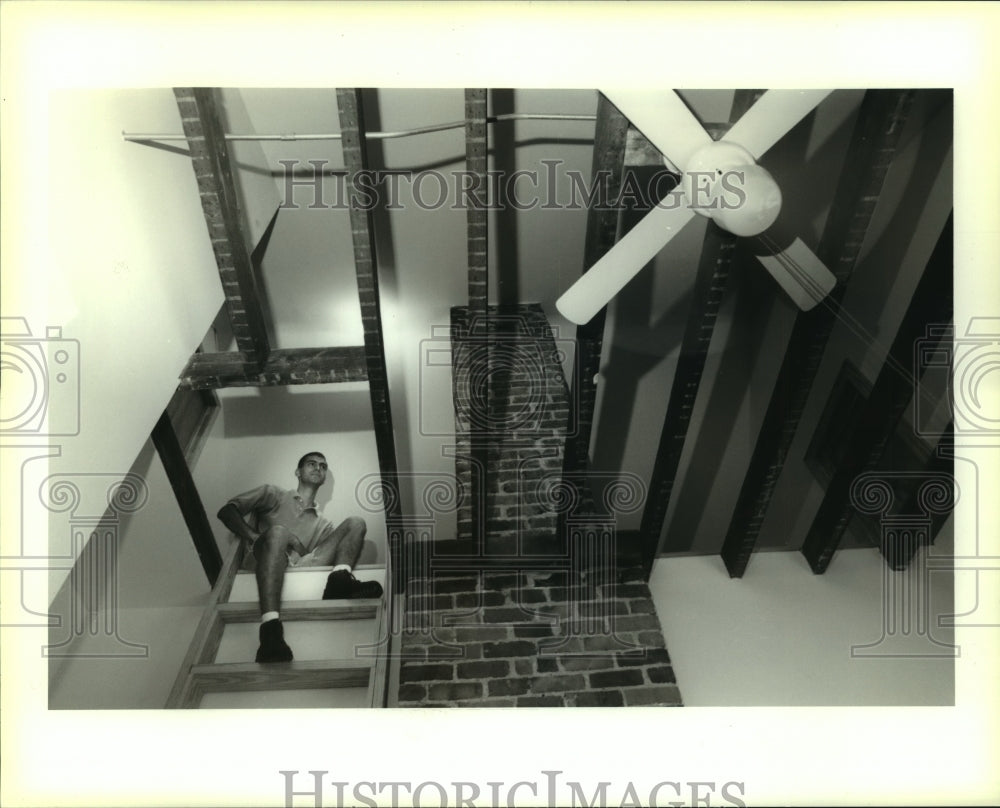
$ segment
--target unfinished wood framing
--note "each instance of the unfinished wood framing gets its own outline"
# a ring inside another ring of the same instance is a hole
[[[201,390],[228,387],[291,385],[364,381],[368,379],[365,346],[348,346],[330,348],[276,349],[271,351],[262,367],[240,352],[210,353],[197,353],[192,356],[180,377],[179,390]]]
[[[181,116],[184,133],[188,143],[206,222],[220,276],[232,327],[239,351],[244,352],[252,362],[263,363],[271,349],[266,324],[247,237],[216,91],[210,88],[175,88],[174,92]]]
[[[872,90],[864,94],[844,168],[816,254],[837,278],[837,285],[823,303],[797,315],[721,552],[731,577],[741,577],[749,563],[788,452],[806,404],[830,334],[835,323],[842,298],[854,268],[913,99],[914,91]]]
[[[352,239],[364,337],[365,360],[367,371],[377,452],[383,489],[383,500],[387,524],[392,524],[399,519],[398,474],[381,319],[378,274],[371,210],[364,205],[363,188],[358,181],[358,175],[368,167],[364,134],[365,130],[360,91],[353,88],[336,90],[342,137],[343,159],[346,167]],[[387,583],[399,592],[403,582],[398,562],[400,547],[392,540],[395,534],[390,531],[389,551],[393,581]]]
[[[802,547],[802,552],[814,573],[825,573],[855,509],[850,497],[851,486],[857,476],[876,467],[915,391],[916,380],[910,375],[914,347],[927,332],[927,325],[948,323],[952,317],[953,220],[949,217],[910,302],[885,361],[873,385],[857,424],[849,438],[847,451],[828,486]],[[884,553],[892,554],[892,548],[882,548]]]

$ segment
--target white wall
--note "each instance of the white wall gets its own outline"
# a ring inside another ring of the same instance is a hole
[[[921,551],[905,573],[890,573],[875,549],[842,550],[825,575],[813,575],[800,552],[759,552],[742,579],[730,579],[719,556],[658,558],[649,584],[685,706],[811,706],[954,705],[955,661],[950,655],[954,629],[938,625],[938,619],[976,605],[954,603],[953,572],[946,567],[934,572],[926,559],[945,559],[951,552],[951,519],[932,548]],[[930,621],[925,633],[912,624],[908,634],[884,632],[885,617],[902,620],[903,610],[883,609],[886,576],[892,576],[896,586],[913,586],[918,575],[928,574],[926,595],[914,599],[913,608],[925,609]]]
[[[97,587],[81,581],[75,592],[70,578],[53,599],[52,613],[60,616],[64,623],[49,630],[49,645],[60,646],[59,653],[48,660],[50,709],[162,709],[210,594],[210,588],[174,495],[151,441],[147,441],[129,472],[143,478],[149,498],[135,513],[125,514],[112,529],[116,535],[116,576],[100,576]],[[97,609],[86,616],[99,620],[99,631],[74,632],[71,627],[72,599],[94,590]],[[104,622],[108,618],[117,624],[117,634],[108,637]],[[92,542],[84,552],[94,558],[95,548]]]
[[[317,502],[324,514],[336,524],[350,515],[362,516],[369,526],[362,563],[385,563],[386,533],[384,511],[364,492],[377,480],[378,464],[367,383],[344,383],[340,384],[255,388],[231,388],[220,391],[222,406],[220,425],[205,444],[194,476],[220,545],[229,544],[229,533],[214,515],[231,496],[266,483],[292,489],[298,485],[294,473],[298,459],[309,451],[320,451],[326,455],[329,467],[328,481],[318,491]]]
[[[52,566],[48,592],[55,593],[68,575],[76,551],[68,540],[67,513],[49,513],[37,494],[48,474],[64,474],[77,481],[95,473],[120,478],[131,466],[176,385],[176,378],[222,303],[222,293],[190,161],[184,156],[122,140],[122,131],[181,131],[180,117],[170,89],[113,91],[52,91],[26,104],[24,115],[6,116],[4,137],[14,159],[4,159],[4,316],[25,317],[33,333],[44,341],[47,326],[61,327],[71,356],[67,381],[59,384],[51,355],[49,414],[68,423],[79,412],[79,429],[69,428],[73,434],[46,434],[46,430],[12,437],[10,443],[34,445],[30,452],[3,452],[5,479],[21,477],[22,509],[8,508],[5,538],[22,538],[27,555],[64,557]],[[4,374],[4,395],[17,397],[18,383],[32,384],[20,374]],[[81,504],[101,514],[106,501]],[[48,597],[40,603],[28,601],[37,610],[44,610]]]

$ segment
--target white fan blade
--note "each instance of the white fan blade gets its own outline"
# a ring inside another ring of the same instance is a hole
[[[734,124],[722,139],[740,145],[758,159],[822,101],[832,90],[769,90]]]
[[[797,237],[787,249],[775,255],[757,255],[758,259],[801,310],[808,311],[826,297],[836,284],[836,278],[805,243]]]
[[[655,207],[641,220],[556,301],[557,310],[567,319],[579,325],[587,322],[617,294],[695,215],[685,203],[674,207]]]
[[[691,156],[700,148],[713,141],[695,116],[675,91],[641,91],[624,89],[610,91],[602,90],[604,94],[646,137],[650,142],[680,170],[684,171]]]

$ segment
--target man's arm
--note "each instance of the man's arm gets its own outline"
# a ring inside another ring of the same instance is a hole
[[[246,521],[237,506],[231,502],[229,502],[221,508],[217,514],[217,518],[232,532],[240,538],[245,540],[252,546],[254,542],[258,539],[260,534],[251,527]]]

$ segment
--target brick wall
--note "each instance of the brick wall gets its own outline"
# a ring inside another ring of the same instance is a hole
[[[491,307],[488,319],[460,307],[452,310],[453,369],[457,444],[456,471],[468,495],[459,510],[459,540],[451,545],[472,545],[459,570],[457,553],[446,554],[435,542],[411,549],[401,652],[399,706],[678,706],[682,703],[641,566],[621,568],[616,539],[616,511],[642,503],[616,480],[600,480],[601,504],[594,503],[585,473],[571,480],[562,473],[563,445],[571,423],[568,391],[561,364],[560,348],[539,305]],[[485,442],[486,547],[473,546],[476,491],[471,491],[475,453],[470,434]]]
[[[402,640],[399,703],[403,707],[486,707],[680,706],[682,702],[647,585],[639,568],[621,573],[616,583],[592,585],[593,572],[444,573],[409,581],[405,628]]]

